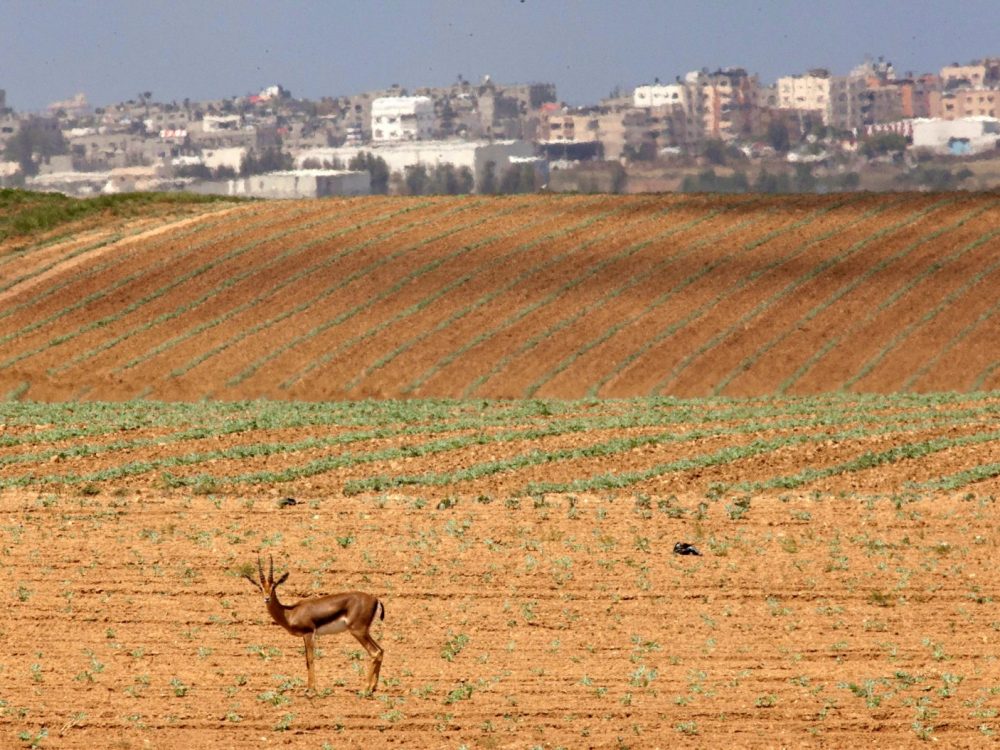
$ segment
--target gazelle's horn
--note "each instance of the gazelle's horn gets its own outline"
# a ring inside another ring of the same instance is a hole
[[[269,582],[273,585],[274,580],[273,569],[273,555],[269,555]]]
[[[258,568],[262,589],[265,588],[266,583],[262,563],[262,562],[258,553]]]

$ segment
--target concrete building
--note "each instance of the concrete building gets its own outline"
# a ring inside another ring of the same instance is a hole
[[[958,88],[976,88],[1000,84],[1000,58],[988,58],[963,65],[956,63],[943,67],[940,72],[940,78],[943,89],[947,91]]]
[[[655,83],[636,87],[633,93],[633,106],[640,108],[647,108],[665,106],[678,106],[687,111],[689,104],[688,92],[687,87],[680,83],[668,84]]]
[[[759,108],[758,104],[759,86],[757,78],[741,68],[724,68],[711,73],[705,70],[688,73],[685,78],[691,100],[691,113],[699,124],[702,137],[730,141],[750,136],[758,130]]]
[[[939,116],[936,110],[940,103],[940,83],[938,77],[933,74],[927,74],[916,77],[911,77],[893,82],[900,94],[902,113],[903,118],[927,118]]]
[[[238,173],[242,166],[243,162],[247,155],[248,149],[244,147],[228,147],[230,148],[203,149],[201,153],[202,161],[207,168],[214,170],[223,167],[230,169]]]
[[[227,180],[192,183],[188,190],[197,193],[273,199],[295,199],[318,198],[339,195],[366,195],[370,193],[370,177],[367,171],[322,170],[296,170],[267,173]]]
[[[893,81],[885,84],[877,83],[873,85],[868,85],[863,95],[866,106],[862,108],[864,126],[897,121],[904,118],[902,91]]]
[[[417,141],[406,143],[380,143],[367,146],[345,146],[337,148],[313,149],[299,152],[295,157],[296,167],[307,162],[311,164],[348,164],[362,151],[384,159],[391,173],[403,173],[408,166],[422,165],[431,169],[440,164],[450,164],[458,168],[467,167],[472,171],[475,185],[479,186],[488,164],[492,162],[494,174],[501,175],[510,167],[513,158],[535,157],[535,148],[530,142],[512,141]]]
[[[837,130],[846,130],[857,132],[865,123],[865,119],[870,109],[870,103],[866,101],[865,93],[869,87],[866,80],[857,76],[833,76],[830,80],[830,101],[826,123]]]
[[[53,102],[47,106],[47,110],[50,116],[56,116],[60,114],[72,118],[81,117],[90,113],[91,109],[84,93],[77,93],[76,95],[68,99]]]
[[[100,194],[108,184],[110,177],[110,171],[90,172],[71,172],[54,173],[32,176],[25,178],[24,185],[26,189],[41,192],[56,192],[77,197],[91,196]]]
[[[831,91],[831,78],[829,72],[824,69],[814,69],[803,75],[788,76],[777,79],[777,107],[783,109],[793,109],[821,113],[825,126],[829,124],[829,107]]]
[[[938,119],[921,119],[913,121],[913,147],[918,148],[926,148],[937,153],[959,155],[984,152],[997,149],[1000,142],[1000,120],[995,117],[972,117],[952,120]]]
[[[597,158],[602,154],[599,115],[596,111],[584,110],[573,110],[553,104],[545,104],[540,110],[535,142],[550,159],[562,159],[577,161]]]
[[[4,145],[8,139],[12,138],[19,130],[21,126],[21,119],[11,112],[0,111],[0,146]]]
[[[372,140],[379,142],[393,142],[423,140],[428,140],[432,138],[435,122],[434,102],[428,96],[398,96],[373,99],[371,106],[371,120]]]
[[[206,114],[201,121],[201,131],[207,134],[211,133],[232,132],[240,130],[244,124],[241,116],[236,114],[226,115],[214,115]]]
[[[985,88],[980,86],[975,88],[959,89],[944,92],[940,97],[937,115],[941,118],[947,120],[954,120],[975,117],[997,117],[1000,113],[1000,88]]]
[[[155,139],[146,138],[138,134],[115,132],[94,132],[90,129],[81,129],[77,131],[67,131],[67,141],[79,169],[84,165],[89,169],[108,169],[151,164],[173,155],[180,149],[177,145]]]

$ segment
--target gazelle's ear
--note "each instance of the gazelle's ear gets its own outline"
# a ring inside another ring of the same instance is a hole
[[[287,571],[272,585],[275,587],[285,582],[289,576],[289,572]]]
[[[249,581],[254,587],[262,591],[263,590],[260,584],[256,581],[248,574],[244,573],[242,577]]]

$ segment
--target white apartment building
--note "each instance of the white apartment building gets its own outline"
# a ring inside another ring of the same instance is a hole
[[[633,94],[633,103],[635,107],[644,108],[677,105],[687,110],[688,95],[686,87],[682,84],[657,84],[635,87]]]
[[[419,140],[427,140],[432,137],[435,119],[433,102],[431,98],[426,96],[401,96],[397,97],[382,97],[373,100],[371,106],[372,140],[380,142],[397,142]]]
[[[825,124],[829,124],[829,116],[828,109],[830,101],[831,85],[831,78],[827,71],[815,70],[803,75],[798,75],[782,77],[777,80],[778,107],[784,109],[810,110],[822,112]]]

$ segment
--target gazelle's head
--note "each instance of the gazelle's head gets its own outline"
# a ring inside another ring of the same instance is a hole
[[[257,564],[259,575],[259,583],[253,579],[250,574],[244,574],[242,575],[263,593],[265,604],[270,603],[271,599],[275,594],[276,588],[288,578],[289,574],[287,571],[276,581],[274,580],[273,563],[273,556],[269,556],[269,575],[265,578],[264,572],[260,556],[258,555]]]

